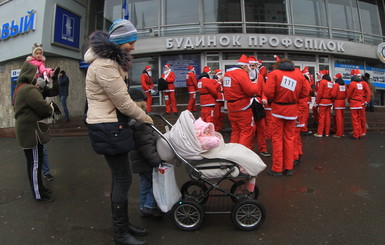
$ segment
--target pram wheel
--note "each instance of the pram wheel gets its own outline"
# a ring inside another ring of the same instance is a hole
[[[171,217],[174,224],[180,229],[186,231],[192,231],[196,230],[202,225],[204,217],[204,213],[202,207],[196,202],[192,200],[182,200],[176,203],[175,203],[171,211]]]
[[[243,180],[241,180],[236,182],[231,186],[230,192],[238,197],[239,198],[231,197],[234,203],[235,203],[243,198],[252,199],[253,199],[257,200],[259,196],[259,189],[257,185],[255,185],[254,190],[253,192],[248,191],[246,187],[246,182]]]
[[[188,181],[181,187],[182,199],[192,199],[196,201],[200,204],[205,204],[208,199],[208,195],[204,195],[208,189],[204,183],[195,180],[191,180],[189,181]]]
[[[266,212],[264,206],[256,200],[250,199],[246,199],[236,204],[231,214],[232,221],[235,227],[240,230],[247,231],[255,230],[256,228],[264,222],[266,216]]]

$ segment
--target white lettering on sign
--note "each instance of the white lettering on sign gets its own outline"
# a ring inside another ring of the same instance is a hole
[[[283,87],[292,91],[294,91],[296,87],[297,81],[289,77],[285,76],[283,76],[281,83],[281,87]]]
[[[231,78],[229,77],[224,77],[223,80],[223,87],[231,87]]]
[[[343,92],[346,91],[346,87],[344,85],[340,85],[339,87],[339,91]]]
[[[363,89],[363,85],[360,83],[357,84],[357,89],[362,90]]]

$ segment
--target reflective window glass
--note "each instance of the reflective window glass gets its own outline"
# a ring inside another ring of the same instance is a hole
[[[241,7],[240,0],[209,0],[211,1],[206,0],[205,2],[204,0],[204,21],[207,22],[222,22],[237,21],[241,21]],[[183,7],[186,9],[189,9],[187,8]]]
[[[327,22],[325,2],[324,0],[294,0],[296,1],[291,1],[292,5],[293,17],[293,22],[296,24],[301,24],[319,26],[327,26]]]
[[[199,21],[199,1],[197,0],[163,0],[164,4],[164,24],[168,25],[175,24],[194,23],[198,23]]]
[[[357,4],[356,0],[329,0],[328,3],[328,7],[330,15],[331,21],[331,27],[336,28],[350,30],[360,31],[359,17],[358,14]]]
[[[134,25],[137,29],[141,29],[147,27],[151,27],[158,26],[158,8],[159,10],[158,1],[156,0],[138,0],[136,1],[129,1],[130,19]]]
[[[381,35],[381,25],[379,12],[378,7],[376,3],[378,1],[374,0],[366,0],[364,1],[359,1],[360,15],[362,23],[364,33],[377,34]]]
[[[246,21],[251,22],[268,22],[287,23],[287,8],[286,3],[289,1],[281,0],[268,0],[270,1],[262,0],[245,0],[245,5]]]

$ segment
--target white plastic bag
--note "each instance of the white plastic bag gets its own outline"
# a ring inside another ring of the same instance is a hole
[[[174,165],[163,163],[158,167],[153,168],[153,172],[152,176],[153,180],[153,193],[158,206],[162,212],[166,213],[166,212],[170,211],[173,206],[181,197],[181,193],[177,185],[175,178]]]

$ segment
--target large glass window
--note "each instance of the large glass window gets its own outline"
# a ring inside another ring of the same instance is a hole
[[[310,25],[317,26],[327,26],[327,22],[325,2],[324,0],[294,0],[296,1],[291,1],[292,5],[293,18],[293,22],[296,24]]]
[[[381,26],[379,12],[376,0],[367,0],[363,1],[359,1],[360,15],[362,23],[364,33],[374,34],[381,35]]]
[[[159,10],[158,1],[156,0],[139,0],[135,1],[129,1],[130,19],[137,29],[142,29],[146,27],[154,27],[158,26],[158,8]]]
[[[179,24],[190,23],[199,23],[199,9],[200,5],[198,0],[163,0],[164,4],[164,24],[167,25]]]
[[[211,0],[209,1],[204,1],[204,21],[207,22],[239,22],[242,20],[241,17],[241,7],[240,0]]]
[[[330,14],[331,24],[332,28],[336,28],[348,30],[360,31],[359,17],[358,14],[357,4],[356,0],[328,0],[328,9]]]
[[[286,3],[288,1],[282,0],[272,0],[268,1],[264,0],[245,0],[245,6],[246,22],[268,22],[283,23],[287,23],[287,13],[286,8],[287,10]]]

